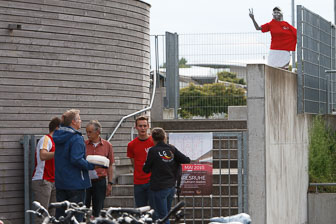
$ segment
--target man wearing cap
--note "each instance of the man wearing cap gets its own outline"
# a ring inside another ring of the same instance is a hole
[[[270,50],[267,64],[274,67],[285,68],[287,69],[290,61],[290,51],[296,51],[297,35],[297,30],[291,25],[283,20],[283,14],[279,6],[273,9],[273,18],[270,22],[265,24],[260,27],[255,20],[253,12],[253,9],[249,9],[249,15],[252,20],[256,30],[260,30],[263,32],[271,32],[271,37],[272,37]]]

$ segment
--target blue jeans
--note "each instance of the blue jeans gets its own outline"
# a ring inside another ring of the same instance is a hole
[[[77,203],[81,202],[84,203],[85,197],[85,189],[79,190],[68,190],[56,189],[56,198],[57,202],[61,202],[66,200],[70,202],[74,202]],[[65,209],[59,208],[57,208],[56,211],[56,217],[58,220],[60,216],[65,216]],[[76,214],[75,216],[77,220],[77,221],[82,222],[83,220],[84,215],[82,214]]]
[[[153,199],[154,211],[154,219],[161,219],[165,217],[167,215],[171,208],[172,202],[175,192],[175,187],[170,187],[172,188],[167,188],[162,190],[156,191],[151,191],[151,195]],[[170,223],[168,218],[168,220],[164,223],[168,224]]]
[[[87,208],[90,208],[91,204],[91,199],[92,201],[93,213],[92,211],[93,216],[98,217],[100,213],[101,209],[105,208],[104,207],[104,202],[106,194],[106,179],[104,178],[96,180],[97,181],[92,180],[92,187],[87,189],[86,190],[86,195],[85,204]]]
[[[145,184],[135,184],[134,187],[134,195],[135,205],[136,207],[140,207],[147,206],[151,204],[150,201],[150,194],[149,183]]]

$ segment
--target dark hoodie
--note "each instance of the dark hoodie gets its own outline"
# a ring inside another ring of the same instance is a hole
[[[68,190],[78,190],[85,189],[91,187],[91,182],[89,178],[88,170],[94,170],[94,165],[89,163],[85,158],[86,149],[82,133],[76,130],[71,127],[62,127],[55,131],[53,135],[53,139],[55,143],[55,157],[54,155],[55,163],[55,185],[57,189]]]
[[[186,164],[190,163],[190,158],[185,155],[178,150],[173,146],[165,143],[162,141],[149,149],[146,161],[143,167],[143,171],[146,173],[152,172],[150,179],[150,190],[156,191],[168,188],[174,187],[176,183],[176,179],[178,168],[180,164]]]

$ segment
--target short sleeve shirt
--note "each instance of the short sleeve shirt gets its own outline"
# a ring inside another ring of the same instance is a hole
[[[55,176],[55,167],[54,158],[53,158],[49,160],[42,161],[40,158],[40,150],[45,149],[49,152],[54,152],[55,150],[55,144],[52,137],[49,135],[44,135],[39,141],[36,147],[35,156],[35,168],[33,174],[32,180],[41,180],[43,179],[52,182],[54,182]]]
[[[86,156],[91,155],[98,155],[103,156],[109,159],[110,161],[110,165],[111,167],[114,162],[114,154],[113,149],[111,143],[103,139],[102,138],[97,146],[95,146],[91,141],[87,140],[85,141],[86,149]],[[107,170],[106,168],[96,168],[97,175],[100,177],[104,177],[108,175]]]
[[[286,22],[284,21],[278,21],[274,19],[272,21],[261,26],[261,31],[264,32],[271,32],[271,36],[272,38],[271,43],[271,47],[269,47],[273,50],[279,50],[294,51],[296,50],[297,36],[297,30],[292,26]]]
[[[144,140],[140,140],[138,137],[136,138],[128,144],[127,149],[127,156],[134,159],[134,184],[144,184],[149,183],[150,178],[151,174],[146,174],[148,173],[143,172],[143,166],[146,160],[148,151],[154,144],[151,135],[148,139]]]

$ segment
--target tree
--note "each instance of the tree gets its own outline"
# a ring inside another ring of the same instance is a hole
[[[179,61],[179,68],[189,68],[192,66],[187,65],[187,60],[186,59],[182,57]],[[166,63],[162,63],[164,64],[160,67],[162,68],[166,68]]]
[[[227,113],[228,106],[239,105],[246,105],[246,98],[244,89],[235,87],[234,85],[226,86],[222,83],[216,83],[212,84],[206,84],[202,86],[198,86],[191,84],[187,87],[180,90],[180,106],[179,115],[184,118],[189,118],[193,116],[199,116],[208,117],[214,114],[219,113]]]
[[[245,82],[244,79],[241,79],[237,78],[236,74],[234,73],[229,72],[225,71],[224,71],[217,73],[217,75],[219,80],[228,82],[240,84],[245,85],[247,84]]]
[[[186,59],[182,57],[179,61],[179,68],[188,68],[191,66],[187,65],[187,60]]]

